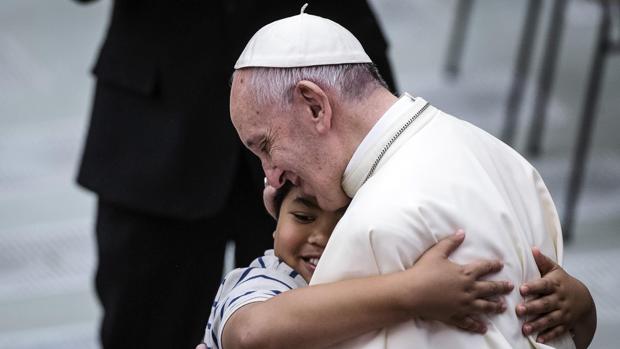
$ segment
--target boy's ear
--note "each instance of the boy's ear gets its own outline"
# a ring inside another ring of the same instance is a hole
[[[324,133],[331,128],[332,111],[329,97],[323,89],[311,81],[303,80],[297,83],[295,87],[294,93],[296,101],[302,104],[302,110],[307,111],[303,116],[308,116],[310,121],[318,133]]]
[[[273,239],[277,238],[276,237],[276,235],[277,229],[275,229],[272,234]]]

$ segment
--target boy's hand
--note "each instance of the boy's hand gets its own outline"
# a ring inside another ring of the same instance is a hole
[[[531,320],[524,324],[522,330],[525,335],[539,333],[537,341],[543,343],[547,342],[574,328],[578,321],[593,309],[593,301],[587,288],[578,280],[569,275],[556,263],[541,253],[540,249],[533,247],[532,252],[541,274],[542,278],[523,284],[520,288],[521,294],[525,297],[530,296],[532,299],[516,306],[516,312],[518,316],[534,316]]]
[[[200,344],[195,348],[198,349],[207,349],[207,348],[206,344],[202,343]]]
[[[489,274],[499,272],[503,267],[502,261],[480,261],[464,265],[452,263],[448,258],[450,254],[458,248],[465,238],[463,230],[458,230],[455,234],[440,241],[425,252],[410,270],[412,274],[412,281],[416,286],[416,293],[420,298],[413,307],[415,314],[425,319],[437,320],[471,332],[485,333],[487,328],[485,323],[476,316],[480,314],[493,313],[500,313],[506,310],[506,304],[499,296],[509,293],[513,288],[512,283],[505,281],[482,281],[481,278]]]

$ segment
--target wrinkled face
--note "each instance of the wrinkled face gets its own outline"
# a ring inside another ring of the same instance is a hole
[[[319,204],[323,209],[334,211],[347,205],[349,200],[341,188],[341,178],[348,159],[341,159],[338,146],[331,146],[324,135],[318,134],[313,127],[311,110],[302,103],[294,103],[284,108],[273,106],[259,106],[254,95],[243,78],[249,72],[241,70],[235,74],[232,85],[230,107],[232,121],[243,143],[256,155],[260,158],[266,176],[270,184],[276,188],[281,187],[287,180],[299,187],[305,195],[316,197]]]
[[[274,237],[274,250],[276,255],[299,273],[305,280],[309,282],[320,258],[335,226],[344,212],[344,208],[334,212],[324,211],[320,209],[315,199],[304,195],[299,187],[293,187],[284,199],[280,208],[278,221]]]

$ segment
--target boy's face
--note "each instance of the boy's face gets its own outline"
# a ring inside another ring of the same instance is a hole
[[[298,187],[292,187],[284,199],[280,208],[278,221],[274,236],[274,249],[277,256],[294,269],[309,283],[319,260],[335,226],[344,212],[344,208],[335,212],[322,211],[313,197],[304,196]]]

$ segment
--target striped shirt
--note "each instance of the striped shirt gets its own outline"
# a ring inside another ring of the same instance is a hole
[[[222,349],[221,341],[223,328],[232,314],[241,307],[250,303],[265,301],[281,293],[295,288],[304,287],[308,285],[301,275],[281,260],[275,256],[273,250],[267,250],[263,256],[254,260],[249,267],[236,269],[227,274],[221,284],[212,307],[206,330],[204,341],[209,349]]]

